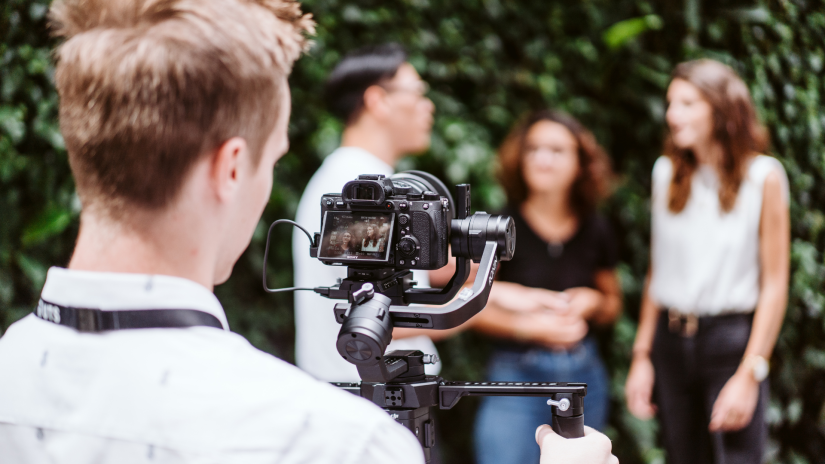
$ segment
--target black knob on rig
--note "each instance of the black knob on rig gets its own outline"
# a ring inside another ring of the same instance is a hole
[[[353,304],[339,332],[337,344],[337,350],[344,358],[357,365],[363,363],[370,364],[381,358],[392,338],[392,324],[389,309],[391,299],[379,293],[375,293],[372,297],[360,304]]]

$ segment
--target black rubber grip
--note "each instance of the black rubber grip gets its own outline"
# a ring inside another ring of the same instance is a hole
[[[583,415],[579,415],[570,417],[562,417],[554,414],[552,428],[556,433],[565,438],[579,438],[584,437],[584,428]]]
[[[420,267],[425,269],[429,267],[431,255],[431,231],[430,227],[431,219],[427,213],[418,211],[419,212],[413,212],[412,219],[412,233],[419,242],[420,248],[420,260]]]

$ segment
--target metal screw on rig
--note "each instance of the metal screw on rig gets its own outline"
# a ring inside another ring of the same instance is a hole
[[[560,411],[566,411],[569,409],[570,405],[570,400],[566,398],[562,398],[561,400],[557,401],[552,400],[552,399],[546,401],[549,406],[553,406],[557,407]]]
[[[360,304],[374,296],[374,288],[373,284],[369,283],[364,283],[360,288],[360,289],[352,293],[352,299],[355,304]]]
[[[435,364],[439,362],[440,360],[437,355],[433,354],[432,355],[428,354],[424,354],[422,359],[424,364]]]

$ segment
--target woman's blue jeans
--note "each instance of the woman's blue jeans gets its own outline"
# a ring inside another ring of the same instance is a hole
[[[595,341],[592,337],[588,337],[570,351],[553,351],[537,347],[523,351],[497,350],[492,356],[488,366],[488,379],[493,381],[544,382],[586,382],[588,387],[584,403],[584,421],[586,425],[601,431],[606,425],[609,402],[609,380]],[[535,431],[538,426],[551,423],[551,407],[546,404],[547,398],[485,397],[482,401],[476,420],[475,431],[475,449],[477,464],[538,464],[541,451],[535,441]]]

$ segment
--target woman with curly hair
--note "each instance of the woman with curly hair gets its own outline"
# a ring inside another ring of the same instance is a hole
[[[349,230],[344,230],[341,235],[340,255],[345,256],[353,254],[355,250],[355,246],[352,234]]]
[[[596,212],[597,204],[608,195],[611,173],[609,158],[590,133],[571,116],[552,111],[538,111],[515,126],[499,150],[500,179],[508,195],[509,206],[504,212],[515,219],[519,245],[512,260],[501,265],[486,309],[474,318],[474,328],[495,338],[495,348],[488,367],[489,379],[522,382],[588,382],[585,424],[598,429],[605,428],[608,407],[608,377],[593,336],[588,334],[591,326],[611,324],[621,311],[621,292],[616,274],[617,250],[613,232],[607,220]],[[544,398],[484,397],[478,414],[475,433],[477,461],[481,464],[523,464],[539,462],[539,449],[530,443],[531,434],[540,425],[550,421],[551,411]]]
[[[758,120],[747,86],[730,67],[710,59],[682,63],[675,68],[667,93],[667,135],[664,152],[653,167],[651,259],[626,391],[629,410],[642,419],[658,413],[669,463],[760,463],[767,438],[766,414],[768,362],[784,317],[788,289],[790,233],[788,180],[780,162],[763,154],[768,147],[767,132]]]

